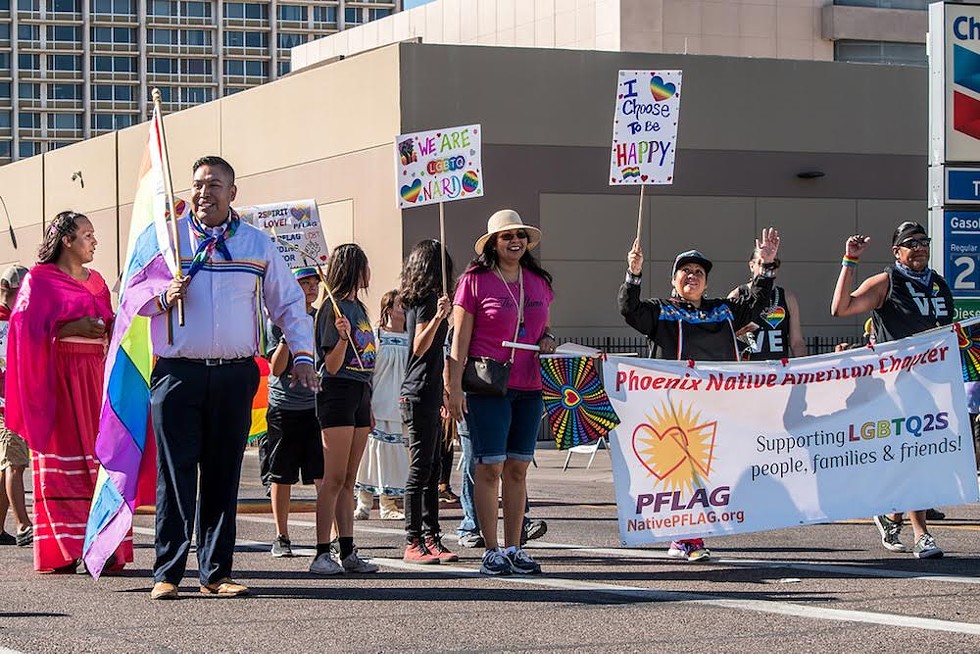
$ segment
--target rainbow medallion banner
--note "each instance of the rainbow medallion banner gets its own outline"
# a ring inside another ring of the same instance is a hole
[[[979,501],[972,435],[967,410],[957,329],[948,327],[873,347],[779,362],[698,363],[608,357],[603,370],[607,394],[621,422],[610,434],[620,536],[624,545],[633,546],[675,539],[737,534]]]
[[[595,358],[591,356],[577,357],[553,357],[540,359],[543,401],[550,428],[559,451],[591,443],[607,435],[610,430],[618,424],[619,420],[607,397],[595,363]]]

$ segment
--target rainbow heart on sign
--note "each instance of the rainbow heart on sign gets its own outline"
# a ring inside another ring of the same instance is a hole
[[[401,196],[406,202],[415,203],[421,193],[422,183],[420,179],[415,179],[413,183],[409,185],[403,185],[400,189]]]
[[[479,186],[479,176],[475,171],[469,170],[462,176],[462,182],[463,190],[468,193],[475,192]]]
[[[775,328],[782,323],[786,316],[785,310],[781,306],[773,307],[761,317],[768,323],[770,327]]]
[[[309,209],[305,207],[290,207],[290,213],[295,220],[300,221],[305,220],[309,218]]]
[[[653,75],[650,84],[651,92],[655,101],[660,102],[664,101],[672,97],[676,92],[676,84],[668,82],[666,84],[663,79],[658,75]]]

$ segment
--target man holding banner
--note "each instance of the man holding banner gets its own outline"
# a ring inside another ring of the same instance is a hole
[[[924,227],[918,223],[906,221],[900,224],[893,234],[892,247],[896,262],[862,283],[853,292],[854,272],[861,255],[869,245],[870,237],[858,234],[850,236],[845,243],[845,251],[831,306],[831,314],[837,318],[872,313],[874,343],[882,343],[907,337],[936,327],[951,324],[953,320],[953,296],[944,278],[928,266],[930,240]],[[908,513],[914,536],[913,555],[917,558],[943,557],[943,553],[927,529],[925,509]],[[880,533],[883,546],[892,552],[904,552],[908,550],[901,541],[902,513],[875,516],[874,521]]]
[[[759,300],[770,295],[776,270],[774,262],[779,246],[778,230],[767,228],[756,242],[756,251],[761,262],[759,274],[751,281],[749,293],[734,299],[708,299],[704,297],[712,263],[695,249],[677,254],[672,270],[672,292],[670,298],[640,300],[640,286],[642,279],[643,253],[638,238],[627,256],[628,271],[618,297],[620,310],[627,323],[649,339],[651,357],[662,359],[712,361],[739,361],[741,348],[735,336],[736,332],[751,321],[753,309]],[[668,556],[694,562],[709,559],[710,553],[702,539],[673,540],[668,551]]]
[[[201,157],[193,166],[192,217],[177,219],[181,251],[194,253],[193,258],[181,260],[182,273],[145,311],[152,314],[151,329],[154,353],[159,357],[151,377],[151,410],[153,427],[158,443],[158,475],[153,599],[174,599],[185,570],[196,513],[200,592],[205,595],[236,596],[248,593],[248,588],[230,579],[236,532],[237,495],[242,461],[251,415],[251,403],[258,386],[259,374],[254,358],[259,348],[265,317],[258,307],[264,305],[270,320],[282,329],[293,355],[292,383],[317,391],[319,386],[313,367],[313,327],[302,292],[284,260],[265,233],[241,220],[230,206],[237,192],[233,167],[218,156]],[[180,327],[169,309],[182,299],[186,306],[186,327]]]

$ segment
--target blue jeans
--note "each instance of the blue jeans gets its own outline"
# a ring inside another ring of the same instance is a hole
[[[508,459],[530,462],[533,457],[543,412],[542,391],[521,391],[511,389],[504,398],[466,393],[466,400],[468,411],[467,418],[471,439],[474,461],[478,464],[492,464],[501,463]]]
[[[475,463],[473,456],[472,443],[465,419],[458,423],[458,433],[461,446],[462,468],[462,479],[460,497],[461,506],[463,513],[463,518],[457,529],[457,535],[461,537],[472,534],[480,535],[474,500],[474,479]]]

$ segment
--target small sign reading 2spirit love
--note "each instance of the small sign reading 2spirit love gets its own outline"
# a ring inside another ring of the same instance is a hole
[[[482,196],[484,192],[481,159],[481,139],[482,131],[480,125],[470,125],[402,135],[395,139],[397,204],[400,209]]]
[[[321,225],[315,200],[305,199],[245,207],[236,209],[242,220],[268,233],[273,239],[275,246],[292,270],[316,264],[320,265],[328,263],[329,252]],[[306,259],[292,248],[294,247],[306,255]]]

